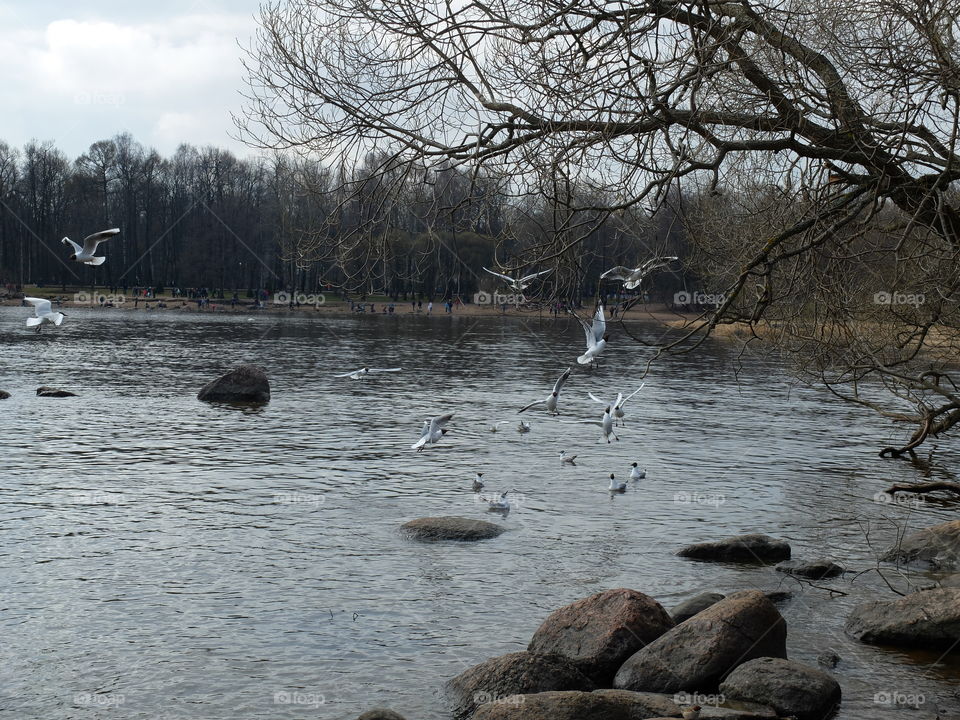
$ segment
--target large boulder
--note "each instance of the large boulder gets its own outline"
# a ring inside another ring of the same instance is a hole
[[[886,551],[880,558],[885,561],[922,565],[927,568],[941,570],[960,570],[960,519],[933,526],[907,536],[897,545]]]
[[[821,670],[792,661],[780,658],[763,657],[749,661],[737,667],[720,686],[720,693],[727,697],[769,705],[783,716],[794,716],[799,720],[825,720],[833,715],[841,699],[841,689],[839,684],[832,676]]]
[[[603,690],[595,692],[545,692],[507,697],[482,705],[473,716],[473,720],[641,720],[645,718],[668,717],[681,718],[681,709],[666,696],[615,690]]]
[[[629,589],[611,589],[575,602],[552,613],[540,626],[529,643],[528,652],[543,654],[557,654],[565,657],[600,686],[610,686],[617,669],[635,652],[662,635],[674,626],[674,622],[659,603],[645,594]]]
[[[42,386],[36,390],[36,395],[40,397],[72,397],[77,395],[72,392],[47,386]]]
[[[464,720],[470,717],[479,706],[489,703],[502,706],[511,696],[562,690],[592,691],[595,685],[573,665],[559,656],[539,655],[527,652],[516,652],[490,659],[465,671],[445,684],[444,693],[456,720]]]
[[[944,588],[919,591],[893,600],[873,601],[858,605],[849,616],[845,626],[846,632],[864,642],[909,647],[953,647],[960,643],[960,588]]]
[[[766,563],[790,559],[791,549],[788,543],[763,534],[755,533],[731,537],[719,541],[699,543],[684,547],[677,554],[682,557],[707,561]]]
[[[681,623],[709,607],[724,599],[726,596],[720,593],[709,592],[705,592],[688,599],[679,604],[670,611],[671,616],[676,624]]]
[[[653,692],[713,692],[725,676],[741,663],[759,657],[786,657],[786,624],[774,605],[759,591],[749,590],[734,593],[672,629],[630,657],[616,674],[614,684],[616,688]]]
[[[383,708],[375,708],[366,712],[365,712],[358,717],[357,720],[404,720],[403,716],[391,710]]]
[[[815,560],[803,562],[799,561],[786,561],[779,564],[775,567],[776,571],[795,576],[818,580],[826,578],[831,578],[842,574],[844,570],[841,566],[828,559],[819,559]]]
[[[254,365],[244,364],[227,373],[219,378],[208,383],[199,391],[197,397],[200,401],[222,403],[245,403],[262,404],[270,401],[270,389],[269,382],[265,373],[262,369]]]
[[[0,390],[0,400],[5,399],[9,399],[7,398],[11,397],[10,393],[6,391]]]
[[[401,531],[409,538],[426,541],[450,540],[463,541],[473,541],[493,538],[498,536],[505,530],[502,526],[485,521],[452,516],[439,516],[422,518],[410,521],[401,526]]]

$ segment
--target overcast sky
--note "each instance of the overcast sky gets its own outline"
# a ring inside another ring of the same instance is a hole
[[[241,155],[253,154],[228,134],[234,132],[230,114],[240,110],[244,78],[239,56],[255,33],[259,0],[155,0],[146,3],[114,0],[93,1],[37,0],[33,2],[0,0],[0,65],[4,70],[0,91],[0,140],[21,148],[29,139],[51,140],[72,159],[83,152],[94,142],[128,130],[142,144],[169,156],[181,142],[227,148]]]

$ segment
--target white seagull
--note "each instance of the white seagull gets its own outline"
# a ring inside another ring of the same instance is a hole
[[[475,493],[481,492],[480,491],[484,487],[484,483],[482,481],[482,473],[476,473],[476,477],[473,482],[472,488]]]
[[[107,258],[102,256],[96,257],[95,253],[99,244],[107,240],[120,232],[119,228],[113,228],[89,235],[84,239],[82,248],[80,245],[66,237],[62,238],[62,244],[68,244],[72,246],[74,250],[74,254],[70,256],[70,260],[90,265],[97,266],[103,264]]]
[[[610,477],[610,481],[609,490],[612,492],[624,493],[627,486],[625,482],[616,481],[613,473],[611,473],[609,477]]]
[[[622,280],[626,289],[634,289],[640,286],[644,278],[654,270],[665,266],[671,262],[678,259],[675,255],[668,257],[656,257],[646,262],[637,268],[630,268],[623,266],[617,266],[608,270],[600,275],[601,279]]]
[[[585,332],[587,351],[576,359],[580,365],[587,365],[595,361],[597,357],[606,347],[608,336],[606,333],[606,325],[603,306],[599,305],[591,325],[588,325],[583,319],[577,318],[581,324]]]
[[[642,383],[640,387],[628,396],[624,397],[622,393],[618,393],[617,399],[611,404],[615,421],[621,421],[622,424],[625,413],[623,409],[624,405],[641,390],[645,383]],[[606,404],[606,401],[602,400],[591,392],[587,392],[591,399],[600,404]]]
[[[483,269],[488,273],[504,280],[510,288],[519,293],[531,284],[533,280],[539,277],[551,273],[552,269],[547,270],[520,277],[516,279],[506,275],[492,271],[484,267]]]
[[[517,428],[518,433],[523,434],[529,433],[531,430],[531,425],[526,422],[521,420]]]
[[[611,407],[607,406],[601,421],[603,434],[603,437],[609,445],[611,435],[615,440],[619,441],[619,438],[615,435],[613,427],[614,427],[613,417],[611,413]]]
[[[577,456],[576,455],[568,456],[566,455],[565,451],[560,451],[560,459],[562,464],[576,465],[575,460]]]
[[[646,469],[638,467],[638,463],[634,462],[630,473],[630,480],[638,480],[646,478]]]
[[[26,327],[36,327],[36,332],[40,333],[44,323],[49,323],[55,326],[59,326],[62,322],[66,314],[52,311],[51,301],[47,299],[30,297],[25,297],[24,300],[34,306],[36,316],[26,319]]]
[[[441,416],[432,418],[424,422],[418,442],[412,445],[411,448],[421,452],[427,444],[436,444],[449,431],[442,427],[453,418],[453,413]]]
[[[493,512],[498,512],[506,514],[510,511],[510,504],[507,498],[507,492],[503,492],[497,500],[488,500],[488,511]]]
[[[490,432],[495,433],[499,431],[499,425],[509,424],[510,421],[500,421],[488,427]]]
[[[398,372],[402,370],[402,368],[372,368],[364,367],[357,370],[341,374],[334,375],[334,377],[341,378],[348,377],[354,380],[358,380],[371,373],[386,372]]]
[[[546,409],[549,414],[558,414],[557,405],[559,394],[564,384],[571,374],[572,368],[568,368],[557,380],[550,395],[544,399],[533,402],[520,409],[518,414],[523,412],[537,405],[546,404]]]

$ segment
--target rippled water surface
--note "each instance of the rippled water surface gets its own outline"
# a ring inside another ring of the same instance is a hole
[[[839,596],[786,579],[772,569],[696,563],[674,556],[681,545],[753,530],[788,538],[798,559],[831,555],[854,571],[869,569],[900,528],[914,529],[956,517],[956,505],[935,502],[898,506],[874,502],[874,494],[893,482],[923,479],[924,469],[876,457],[878,448],[908,433],[805,387],[792,387],[788,375],[772,362],[738,358],[735,348],[720,343],[653,366],[613,445],[599,441],[600,407],[587,398],[588,389],[606,398],[637,387],[648,355],[618,331],[601,367],[592,373],[576,368],[561,397],[561,417],[528,411],[532,433],[516,433],[516,408],[548,393],[557,375],[579,355],[583,332],[572,322],[444,316],[223,316],[135,311],[72,311],[60,330],[35,335],[22,329],[23,308],[0,308],[0,387],[14,394],[1,407],[0,621],[0,715],[13,718],[133,718],[140,719],[353,718],[374,705],[388,705],[413,720],[447,718],[436,690],[444,680],[491,656],[522,649],[549,611],[603,589],[627,586],[653,596],[668,608],[698,591],[779,588],[797,593],[780,608],[789,625],[789,656],[814,665],[820,652],[837,651],[844,702],[839,718],[960,717],[958,657],[868,647],[843,635],[843,621],[855,603],[892,595],[873,572],[817,583],[848,593]],[[397,532],[402,522],[433,514],[492,519],[469,488],[475,471],[483,472],[490,490],[510,490],[517,502],[499,539],[473,544],[411,542]],[[245,412],[196,401],[198,387],[244,360],[265,367],[274,399],[260,411]],[[425,417],[451,411],[456,415],[444,442],[419,455],[409,450]],[[646,467],[649,477],[615,498],[605,490],[610,471],[625,479],[633,460]],[[354,382],[331,375],[365,365],[404,368],[403,372]],[[917,709],[892,708],[873,702],[882,692],[923,696]],[[939,477],[959,459],[945,447],[936,451],[928,475]],[[40,384],[68,388],[79,398],[36,398]],[[560,467],[559,450],[579,455],[577,467]],[[653,325],[632,328],[649,340],[661,332]]]

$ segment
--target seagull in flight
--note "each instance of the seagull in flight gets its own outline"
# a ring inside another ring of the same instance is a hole
[[[436,444],[449,431],[442,426],[452,419],[453,413],[432,418],[424,422],[419,440],[410,447],[421,453],[427,444]]]
[[[74,252],[69,259],[78,262],[90,265],[97,266],[103,264],[107,259],[102,256],[95,256],[98,245],[120,232],[120,228],[113,228],[89,235],[84,239],[82,248],[80,245],[66,237],[62,238],[62,244],[68,244],[73,247]]]
[[[358,380],[363,378],[370,373],[387,372],[398,372],[402,370],[402,368],[372,368],[365,367],[349,372],[333,376],[339,378],[348,377],[354,380]]]
[[[606,324],[603,306],[599,305],[596,313],[591,325],[589,325],[583,320],[577,317],[585,332],[587,351],[576,359],[580,365],[588,365],[595,361],[597,357],[605,348],[609,337],[606,333]]]
[[[644,278],[655,270],[665,266],[671,262],[679,259],[675,256],[667,257],[656,257],[646,262],[637,268],[630,268],[623,266],[617,266],[610,269],[601,274],[601,279],[621,280],[624,284],[624,288],[629,289],[634,289],[640,286]]]
[[[628,396],[624,397],[622,393],[618,393],[617,399],[611,405],[613,409],[614,422],[619,421],[623,424],[623,418],[625,414],[623,406],[642,389],[645,383],[642,383],[640,387]],[[587,392],[591,399],[600,404],[608,404],[599,398],[591,392]]]
[[[44,323],[49,323],[55,326],[59,326],[62,322],[65,314],[61,312],[53,312],[50,300],[41,298],[25,297],[24,300],[34,306],[35,313],[35,317],[27,318],[26,323],[26,327],[36,327],[36,332],[40,333]]]
[[[518,293],[520,293],[527,287],[537,278],[550,273],[552,269],[547,270],[520,277],[516,279],[506,275],[492,271],[484,267],[483,270],[505,281],[509,287]]]
[[[616,481],[615,477],[612,472],[609,477],[610,481],[609,490],[613,493],[625,493],[627,485],[625,482]]]
[[[603,437],[609,445],[611,435],[615,440],[619,441],[619,440],[614,431],[614,423],[611,411],[611,407],[607,406],[601,421]]]
[[[544,399],[533,402],[527,405],[518,411],[518,414],[523,412],[537,405],[546,404],[546,408],[547,412],[554,415],[558,414],[557,405],[559,394],[564,384],[571,374],[572,368],[568,368],[557,380],[550,395]]]

